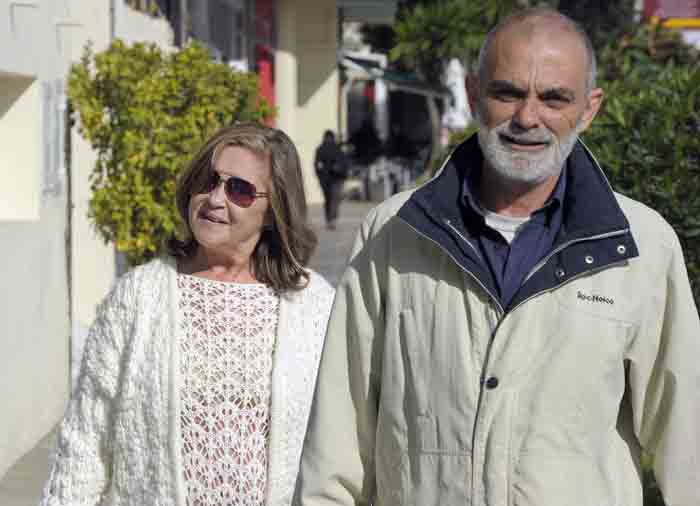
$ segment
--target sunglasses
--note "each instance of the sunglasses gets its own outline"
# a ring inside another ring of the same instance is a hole
[[[224,192],[228,200],[239,207],[246,208],[250,207],[254,202],[256,198],[269,196],[267,192],[258,192],[256,186],[252,183],[238,177],[232,176],[224,179],[217,173],[212,171],[206,184],[203,189],[203,193],[210,193],[216,189],[223,180],[224,186]]]

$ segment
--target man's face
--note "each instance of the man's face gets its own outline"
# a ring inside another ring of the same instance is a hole
[[[599,107],[603,92],[598,89],[586,93],[587,61],[584,45],[574,35],[560,30],[542,33],[535,31],[520,31],[516,25],[505,29],[494,39],[488,56],[486,78],[475,91],[476,115],[479,126],[479,141],[488,166],[506,180],[536,185],[560,173],[563,164],[573,148],[578,135],[588,127]]]

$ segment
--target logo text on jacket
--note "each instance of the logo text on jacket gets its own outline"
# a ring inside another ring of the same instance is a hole
[[[578,290],[577,294],[577,298],[588,302],[601,303],[612,305],[614,304],[614,299],[598,295],[586,294]]]

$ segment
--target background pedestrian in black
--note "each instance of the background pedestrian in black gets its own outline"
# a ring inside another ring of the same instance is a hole
[[[322,142],[316,151],[314,165],[324,196],[324,207],[326,223],[329,229],[334,229],[338,214],[339,207],[342,196],[343,183],[347,175],[348,164],[344,155],[336,141],[334,133],[328,129],[324,134]]]
[[[362,123],[358,129],[350,135],[349,142],[354,148],[354,157],[357,163],[363,166],[367,167],[373,163],[382,154],[383,150],[382,142],[379,136],[372,120],[367,117]]]

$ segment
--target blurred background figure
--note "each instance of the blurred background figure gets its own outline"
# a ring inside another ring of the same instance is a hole
[[[372,118],[367,118],[362,121],[361,126],[350,136],[349,143],[353,145],[354,149],[355,158],[361,165],[368,166],[372,163],[382,154],[383,146]]]
[[[185,230],[170,241],[170,256],[156,259],[125,274],[102,304],[86,344],[79,380],[60,428],[50,476],[44,492],[43,505],[73,504],[98,505],[105,499],[116,504],[172,504],[287,505],[291,501],[333,290],[323,278],[305,267],[317,240],[307,223],[306,202],[298,154],[290,139],[281,131],[261,125],[240,123],[217,132],[201,149],[179,180],[175,199]]]
[[[332,131],[328,130],[324,132],[322,143],[316,149],[314,165],[323,193],[324,199],[324,208],[326,224],[329,229],[335,229],[338,216],[340,203],[343,195],[343,185],[347,176],[348,168],[348,163],[346,158],[336,141],[335,135]]]

